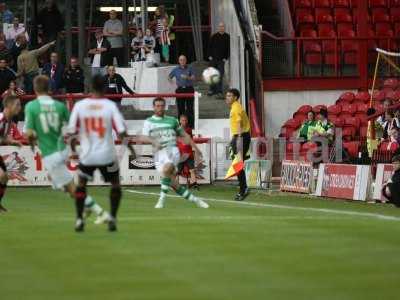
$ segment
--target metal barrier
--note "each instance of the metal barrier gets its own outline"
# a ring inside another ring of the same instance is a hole
[[[149,98],[149,101],[151,101],[155,98],[159,97],[166,98],[174,98],[178,101],[183,98],[188,98],[193,97],[194,99],[194,135],[197,135],[199,131],[199,98],[201,97],[201,93],[196,92],[194,93],[170,94],[167,93],[163,94],[108,94],[104,95],[104,98],[119,100],[120,101],[124,98],[130,98],[128,99],[137,98]],[[92,94],[61,94],[57,95],[51,95],[53,98],[66,101],[68,109],[72,110],[75,102],[85,98],[90,98]],[[23,95],[19,97],[23,101],[29,101],[36,98],[36,95]]]

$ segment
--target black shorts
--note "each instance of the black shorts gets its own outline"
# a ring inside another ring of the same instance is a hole
[[[7,172],[7,168],[4,161],[2,156],[0,154],[0,169],[4,171],[5,172]]]
[[[238,152],[237,145],[237,141],[240,137],[241,138],[243,139],[242,143],[243,147],[243,160],[246,160],[250,158],[249,150],[251,141],[251,136],[249,132],[245,132],[247,133],[242,133],[241,137],[237,136],[239,135],[234,135],[232,139],[230,144],[231,150],[233,155],[236,155]]]
[[[100,166],[88,166],[81,164],[79,164],[78,168],[79,172],[79,176],[85,178],[90,181],[93,180],[93,177],[95,170],[99,170],[105,182],[110,183],[119,182],[119,167],[117,163],[112,163],[112,164]]]
[[[179,163],[177,169],[178,169],[178,173],[181,173],[186,165],[190,171],[191,170],[195,169],[195,162],[193,158],[188,158],[186,161]]]

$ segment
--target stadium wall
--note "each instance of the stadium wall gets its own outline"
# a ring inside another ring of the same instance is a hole
[[[264,106],[266,135],[274,137],[278,137],[281,127],[288,119],[292,118],[293,113],[302,105],[308,104],[313,106],[320,104],[330,105],[334,104],[341,94],[352,90],[325,90],[323,91],[297,91],[293,92],[289,91],[280,91],[264,92]],[[356,93],[356,90],[352,91]]]

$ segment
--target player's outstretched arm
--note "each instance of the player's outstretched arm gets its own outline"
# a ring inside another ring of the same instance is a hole
[[[200,149],[199,149],[197,145],[193,140],[190,135],[183,130],[182,129],[181,136],[183,137],[184,141],[184,143],[188,144],[194,149],[195,153],[195,155],[199,157],[200,158],[202,158],[202,153]]]
[[[37,137],[35,132],[31,129],[27,129],[25,133],[26,137],[27,140],[30,146],[32,151],[34,151],[35,145],[36,145]]]

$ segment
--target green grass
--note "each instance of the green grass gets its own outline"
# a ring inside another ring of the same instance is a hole
[[[256,206],[226,202],[210,201],[211,208],[207,210],[196,208],[180,199],[170,198],[164,210],[153,209],[157,196],[125,193],[120,212],[119,232],[108,233],[105,226],[94,226],[90,220],[83,235],[73,232],[74,214],[73,202],[62,193],[45,189],[13,189],[9,188],[4,202],[11,212],[0,216],[0,299],[8,300],[53,299],[61,300],[122,299],[220,300],[237,299],[394,299],[400,298],[400,211],[388,205],[374,205],[315,199],[278,194],[270,196],[254,192],[247,201],[273,206]],[[224,187],[203,187],[199,196],[216,199],[231,199],[234,189]],[[107,207],[108,189],[91,187],[90,192],[101,204]],[[138,188],[137,191],[157,192],[157,188]],[[299,207],[327,209],[327,211],[295,209]],[[362,215],[344,214],[349,211],[366,214]],[[395,217],[390,220],[378,217],[383,215]]]

